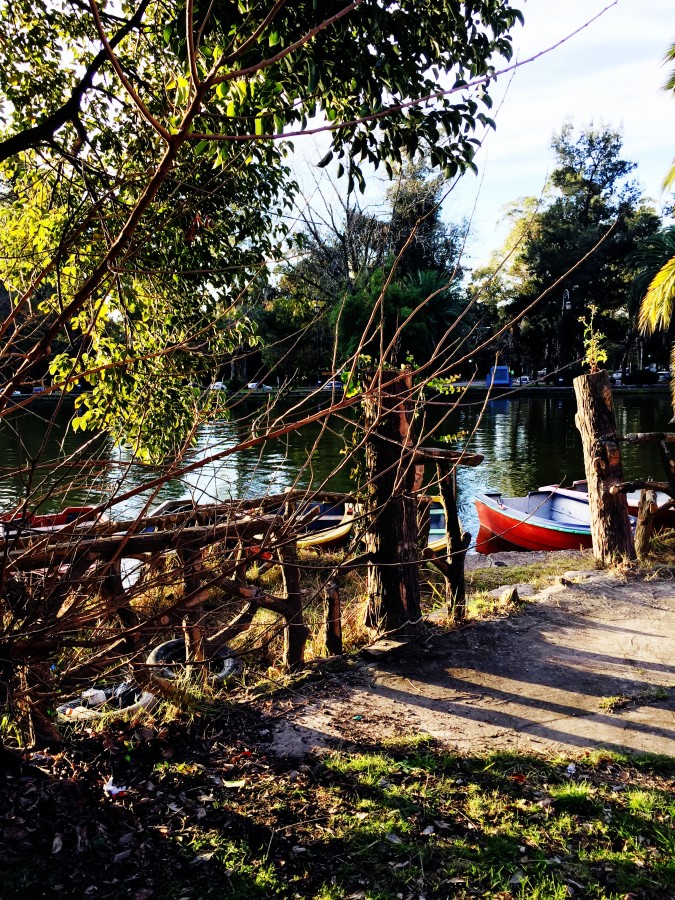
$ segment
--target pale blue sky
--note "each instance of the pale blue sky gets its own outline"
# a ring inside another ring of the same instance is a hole
[[[505,227],[499,224],[504,204],[524,195],[539,195],[552,163],[550,137],[568,118],[579,128],[592,121],[622,128],[624,137],[624,157],[639,164],[635,174],[659,208],[664,199],[659,186],[675,152],[675,98],[661,90],[668,70],[662,59],[669,45],[675,41],[675,0],[620,0],[615,6],[562,46],[518,70],[507,88],[508,75],[499,85],[507,92],[497,116],[497,131],[489,136],[478,160],[482,178],[469,253],[474,262],[484,259],[504,239]],[[600,0],[526,0],[521,4],[526,24],[514,34],[519,59],[525,59],[560,40],[608,5]],[[450,219],[470,214],[477,195],[479,179],[466,177],[447,205]]]
[[[663,63],[664,52],[675,40],[675,0],[619,0],[601,16],[561,46],[499,79],[492,89],[497,130],[490,133],[476,160],[481,174],[477,177],[467,173],[445,203],[445,217],[453,222],[473,216],[465,263],[471,267],[484,262],[502,243],[509,227],[502,221],[504,205],[525,195],[539,195],[552,165],[551,136],[568,119],[579,129],[593,121],[596,126],[604,124],[624,130],[624,158],[639,163],[635,175],[659,208],[665,199],[659,187],[675,153],[675,97],[661,90],[668,70]],[[609,4],[606,0],[513,0],[525,15],[525,24],[513,31],[515,51],[522,61],[552,46],[579,28]],[[323,136],[297,139],[293,166],[305,190],[307,202],[318,212],[336,203],[336,188],[344,196],[344,180],[331,184],[334,166],[319,170],[312,165],[326,153],[328,138]],[[376,212],[388,184],[380,172],[367,175],[368,188],[361,202]]]

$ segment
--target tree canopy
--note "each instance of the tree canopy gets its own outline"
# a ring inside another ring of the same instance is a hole
[[[49,316],[39,338],[10,373],[4,397],[61,343],[66,345],[53,367],[56,379],[89,379],[97,389],[82,400],[89,410],[80,420],[101,427],[117,422],[117,438],[159,456],[176,448],[145,427],[167,416],[187,424],[199,404],[188,383],[208,380],[229,351],[255,339],[242,298],[264,266],[280,252],[287,229],[283,217],[296,192],[284,160],[295,137],[325,129],[331,142],[324,164],[334,155],[349,190],[365,185],[362,164],[383,165],[391,175],[403,159],[421,151],[448,176],[472,165],[479,125],[489,127],[490,87],[496,60],[511,58],[511,30],[521,16],[507,0],[447,0],[441,3],[316,0],[301,2],[156,3],[146,0],[111,8],[69,0],[51,5],[35,0],[0,4],[6,28],[0,51],[2,221],[6,228],[0,277],[13,297],[14,311],[6,328],[33,334],[31,319],[39,306]],[[142,381],[163,385],[158,391],[136,389]]]

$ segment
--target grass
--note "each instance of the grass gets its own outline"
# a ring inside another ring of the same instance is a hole
[[[632,695],[624,695],[605,697],[601,698],[598,703],[599,707],[612,713],[629,707],[647,704],[661,700],[667,699],[668,695],[667,691],[662,688],[653,688],[655,689],[644,690]]]
[[[470,594],[490,591],[506,584],[527,583],[537,590],[548,585],[552,579],[568,570],[583,571],[595,570],[595,562],[591,553],[566,557],[555,556],[548,560],[526,565],[508,566],[492,566],[467,572],[467,589]]]
[[[6,896],[64,896],[84,896],[84,885],[97,884],[96,897],[234,898],[311,898],[315,900],[483,898],[498,900],[555,900],[572,897],[605,900],[671,900],[675,895],[675,798],[672,791],[675,762],[664,758],[634,758],[596,751],[571,760],[512,753],[466,756],[449,753],[424,736],[336,752],[279,770],[260,751],[243,743],[225,748],[219,741],[222,725],[183,746],[178,732],[142,744],[127,736],[124,752],[115,756],[113,735],[108,736],[107,753],[113,752],[116,782],[129,786],[127,794],[102,806],[98,790],[87,807],[79,796],[75,809],[61,815],[59,803],[75,790],[29,792],[21,810],[23,833],[51,825],[63,843],[64,859],[52,851],[53,830],[48,830],[29,858],[3,853]],[[76,849],[84,828],[88,836],[86,854]],[[6,800],[0,802],[0,816],[9,822]],[[41,819],[38,796],[47,797]]]

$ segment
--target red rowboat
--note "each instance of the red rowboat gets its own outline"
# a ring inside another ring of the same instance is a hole
[[[675,507],[666,505],[671,501],[671,496],[658,490],[656,496],[657,509],[654,520],[657,525],[662,526],[675,527]],[[588,485],[586,480],[573,481],[570,488],[564,488],[554,484],[541,487],[539,491],[554,491],[561,496],[576,498],[580,496],[587,498]],[[637,490],[626,494],[628,511],[631,516],[637,517],[641,491]]]
[[[68,507],[58,513],[39,515],[25,515],[20,512],[0,515],[0,523],[5,534],[19,532],[29,532],[39,530],[56,530],[79,519],[81,522],[99,520],[99,515],[95,513],[95,507]]]
[[[529,492],[526,497],[504,497],[498,492],[484,493],[474,498],[481,527],[492,535],[520,549],[535,550],[558,550],[588,548],[592,546],[590,523],[590,512],[587,498],[579,494],[575,497],[563,496],[555,491],[542,490]]]

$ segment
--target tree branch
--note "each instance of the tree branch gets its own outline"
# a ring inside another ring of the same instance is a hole
[[[74,87],[70,97],[64,104],[36,125],[26,129],[0,142],[0,163],[22,152],[50,142],[58,131],[69,121],[74,123],[80,114],[82,100],[86,92],[92,89],[94,76],[109,57],[105,48],[100,50],[91,62],[79,83]],[[142,0],[134,15],[109,41],[110,49],[114,48],[131,32],[139,26],[150,0]]]

